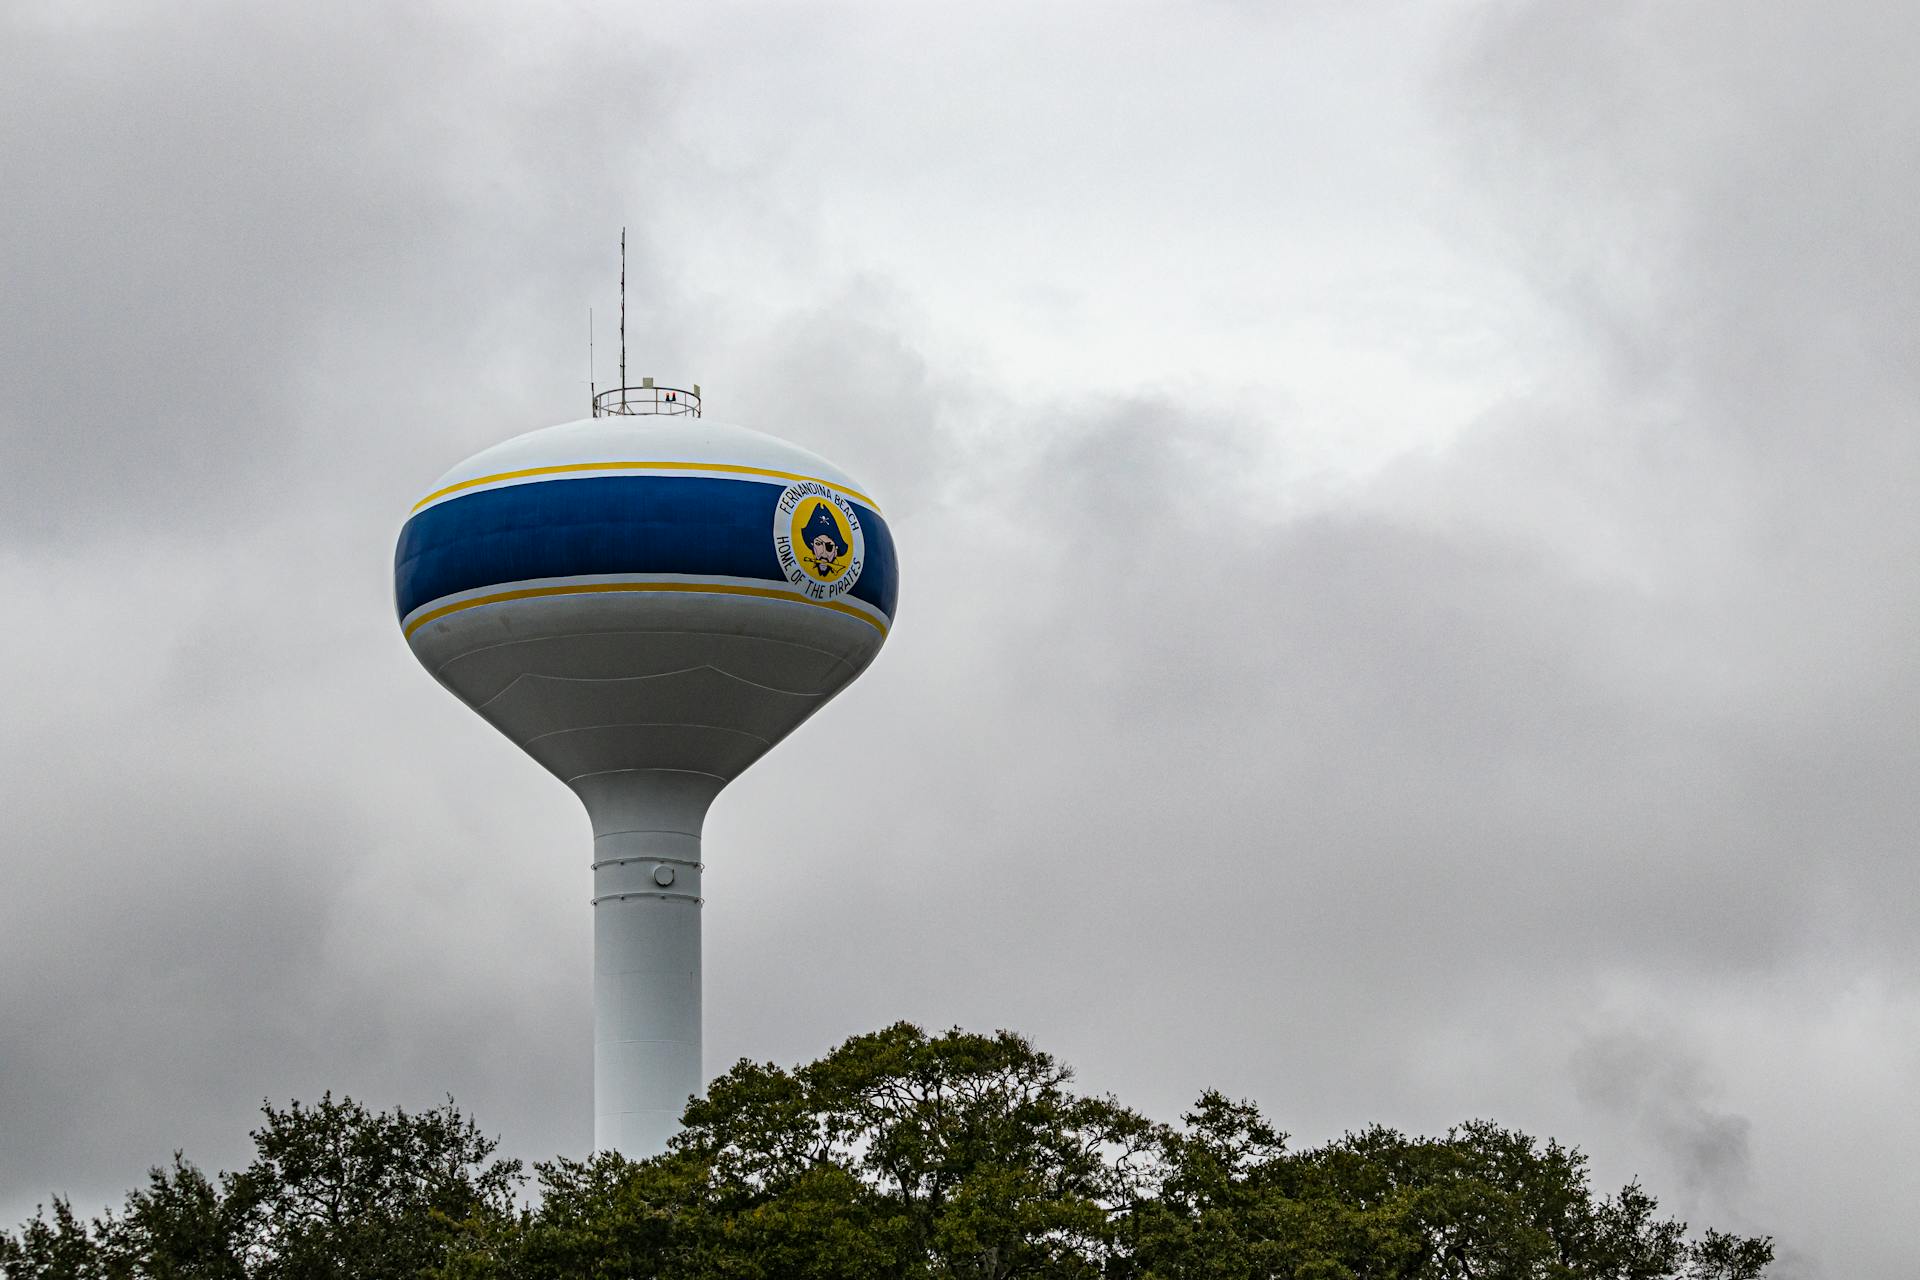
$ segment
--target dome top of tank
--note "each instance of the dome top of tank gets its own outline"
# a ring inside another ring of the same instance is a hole
[[[486,448],[448,470],[414,508],[416,512],[457,495],[550,475],[557,477],[588,469],[610,474],[652,465],[657,470],[684,468],[687,473],[706,471],[763,477],[769,480],[815,480],[839,490],[877,511],[878,507],[843,470],[809,450],[751,428],[688,416],[602,416],[582,419],[527,432]]]

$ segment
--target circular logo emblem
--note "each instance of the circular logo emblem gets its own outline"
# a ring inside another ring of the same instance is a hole
[[[813,600],[831,600],[849,591],[862,573],[865,537],[851,501],[836,491],[816,481],[800,481],[785,488],[776,504],[773,522],[773,539],[780,566],[788,581]]]

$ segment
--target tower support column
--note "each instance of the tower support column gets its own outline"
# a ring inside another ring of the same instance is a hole
[[[596,775],[572,782],[594,820],[594,1073],[595,1147],[639,1159],[660,1153],[676,1129],[689,1097],[702,1092],[701,863],[700,830],[706,808],[724,780],[676,771],[639,770]]]

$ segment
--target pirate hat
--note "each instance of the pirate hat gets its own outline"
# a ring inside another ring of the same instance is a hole
[[[844,555],[848,549],[846,539],[827,502],[821,501],[816,503],[805,526],[801,531],[799,540],[802,544],[810,547],[815,539],[824,535],[831,540],[836,549],[835,556]]]

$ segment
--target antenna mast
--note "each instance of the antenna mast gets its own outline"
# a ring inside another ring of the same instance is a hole
[[[621,256],[620,277],[620,369],[621,401],[624,408],[626,402],[625,389],[627,385],[626,366],[625,319],[626,311],[626,290],[625,286],[626,268],[626,230],[623,226],[621,234],[620,247]]]
[[[698,418],[702,415],[700,387],[697,383],[686,389],[659,383],[651,376],[640,377],[636,386],[628,387],[626,339],[626,229],[623,225],[620,237],[619,383],[604,392],[598,391],[595,340],[595,320],[593,308],[589,307],[589,382],[592,399],[591,413],[594,418],[609,416],[687,416]]]

